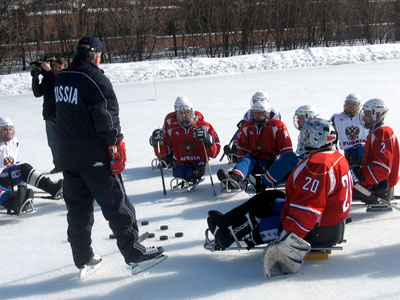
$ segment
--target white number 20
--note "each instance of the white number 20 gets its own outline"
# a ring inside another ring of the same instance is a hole
[[[343,203],[343,213],[344,213],[350,208],[350,204],[352,199],[352,181],[350,173],[350,170],[349,173],[346,174],[342,176],[341,180],[344,188],[346,188],[346,197],[344,202]]]
[[[320,182],[319,180],[311,178],[312,177],[306,177],[305,180],[306,180],[306,184],[303,186],[303,190],[311,191],[312,193],[316,193],[317,190]]]

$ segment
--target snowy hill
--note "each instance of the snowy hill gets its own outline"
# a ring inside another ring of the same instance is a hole
[[[226,211],[248,199],[249,195],[243,192],[229,196],[220,193],[216,170],[228,167],[226,160],[219,162],[219,157],[210,162],[217,194],[214,198],[208,171],[203,182],[192,193],[174,193],[168,190],[168,194],[163,197],[160,173],[151,170],[150,163],[155,156],[147,140],[153,130],[162,124],[164,116],[173,109],[173,102],[178,95],[186,95],[217,131],[223,145],[227,144],[235,130],[237,123],[248,108],[251,96],[257,89],[269,92],[272,105],[281,111],[283,120],[288,126],[294,145],[298,134],[292,123],[293,111],[302,104],[314,104],[325,119],[342,110],[344,99],[349,92],[360,93],[366,100],[377,96],[386,100],[390,107],[387,122],[399,135],[400,129],[400,71],[400,46],[396,44],[356,47],[317,48],[262,55],[255,55],[222,59],[195,59],[107,65],[103,65],[105,72],[113,81],[120,104],[122,126],[128,153],[128,163],[123,175],[127,192],[136,209],[138,221],[149,220],[149,225],[140,227],[140,231],[155,232],[156,238],[145,241],[146,245],[163,245],[169,257],[167,261],[140,276],[131,276],[113,240],[107,238],[111,232],[97,205],[92,237],[94,251],[103,257],[103,265],[95,274],[83,281],[78,280],[66,236],[66,209],[63,201],[35,200],[37,212],[16,217],[0,214],[0,299],[248,299],[342,299],[400,299],[400,288],[398,284],[400,263],[396,256],[400,251],[400,213],[395,211],[389,213],[369,214],[361,204],[353,206],[350,217],[354,220],[346,228],[344,250],[333,253],[328,261],[307,261],[298,274],[281,279],[268,281],[262,276],[261,251],[210,253],[203,249],[207,211],[213,209]],[[52,168],[50,151],[47,145],[41,111],[42,98],[35,99],[30,90],[30,74],[23,73],[0,76],[0,91],[1,115],[13,119],[21,146],[22,161],[30,163],[40,171],[47,172]],[[173,174],[169,169],[165,173],[167,186]],[[174,238],[174,232],[185,232],[182,238]],[[165,234],[169,236],[168,241],[160,241],[159,236]],[[167,231],[160,231],[160,225],[170,225]],[[50,176],[55,180],[62,176],[58,174]],[[395,194],[400,194],[399,186]]]

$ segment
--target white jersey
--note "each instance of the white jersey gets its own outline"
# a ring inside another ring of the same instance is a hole
[[[280,112],[276,109],[275,108],[271,108],[271,112],[270,114],[272,119],[279,120],[281,120],[281,116]],[[253,117],[251,109],[250,109],[244,114],[243,119],[243,120],[247,121],[253,119]]]
[[[357,144],[365,143],[367,137],[369,132],[369,130],[365,128],[361,125],[360,120],[359,114],[357,114],[353,117],[348,116],[342,112],[341,113],[337,113],[332,116],[330,120],[338,133],[339,147],[342,151],[343,150],[347,149]]]
[[[12,157],[14,161],[14,163],[18,163],[20,162],[19,153],[19,143],[18,139],[15,137],[6,143],[2,142],[0,144],[0,173],[5,168],[4,163],[4,159],[8,157]]]

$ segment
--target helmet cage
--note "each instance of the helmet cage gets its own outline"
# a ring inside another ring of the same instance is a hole
[[[308,120],[301,130],[300,134],[299,139],[300,146],[307,150],[319,149],[334,145],[336,143],[337,135],[335,130],[328,120],[318,118],[313,118]]]

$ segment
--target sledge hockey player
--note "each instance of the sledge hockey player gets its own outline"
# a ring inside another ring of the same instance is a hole
[[[229,161],[236,163],[238,161],[237,156],[237,150],[236,143],[238,134],[243,124],[247,121],[253,119],[253,116],[251,108],[244,114],[243,118],[237,125],[237,130],[234,135],[229,145],[225,145],[223,149],[225,155],[227,155]],[[269,96],[266,92],[262,91],[257,91],[252,97],[250,101],[250,108],[253,103],[260,101],[269,102]],[[275,108],[271,108],[270,117],[272,119],[281,120],[281,115],[279,111]],[[231,148],[231,143],[233,145]]]
[[[146,247],[140,243],[135,209],[126,193],[121,173],[124,171],[127,160],[126,149],[120,124],[118,101],[110,81],[99,67],[103,50],[102,42],[96,36],[85,36],[80,39],[76,48],[76,54],[70,66],[58,73],[55,83],[57,127],[60,137],[59,141],[61,146],[59,166],[63,170],[64,180],[63,194],[67,209],[68,239],[71,247],[74,264],[79,270],[81,278],[99,267],[102,260],[100,256],[95,255],[92,246],[92,229],[94,222],[94,204],[96,200],[116,239],[118,248],[123,257],[126,264],[130,266],[133,275],[143,271],[160,263],[167,258],[162,247]]]
[[[271,107],[268,101],[256,101],[251,107],[253,115],[253,119],[245,122],[240,129],[236,145],[238,150],[238,156],[239,162],[234,166],[233,170],[228,173],[223,169],[218,170],[217,174],[218,178],[222,183],[224,189],[228,191],[233,190],[240,190],[243,182],[253,170],[266,171],[279,156],[287,152],[292,152],[292,143],[286,125],[281,121],[270,118]]]
[[[175,101],[174,106],[174,111],[170,113],[165,117],[163,127],[164,131],[168,131],[168,129],[174,126],[179,123],[177,119],[177,108],[181,106],[186,101],[189,99],[185,96],[178,96]],[[164,168],[171,168],[174,162],[173,155],[173,151],[166,156],[154,159],[152,163],[153,170],[159,168],[158,163],[158,159]],[[198,111],[194,111],[196,121],[203,121],[204,117],[202,113]],[[154,147],[154,152],[157,157],[158,147],[157,143],[152,143],[152,135],[150,138],[150,145]],[[160,132],[157,128],[154,132]],[[155,144],[155,146],[152,145]]]
[[[275,190],[269,190],[258,194],[243,204],[224,214],[214,210],[208,212],[208,224],[209,230],[215,237],[215,250],[221,250],[244,242],[248,249],[260,244],[269,243],[264,252],[262,262],[266,278],[297,272],[300,268],[306,255],[314,244],[330,242],[331,233],[326,237],[315,234],[317,230],[321,232],[335,232],[350,213],[353,183],[348,163],[344,156],[332,148],[336,140],[336,132],[328,120],[317,118],[311,118],[302,129],[299,141],[309,154],[295,167],[286,183],[286,198],[283,191]],[[338,243],[332,239],[333,244]]]
[[[376,98],[368,100],[364,104],[361,113],[361,120],[364,127],[370,131],[366,141],[362,157],[360,160],[360,167],[356,166],[352,167],[352,171],[360,185],[367,189],[375,195],[385,200],[391,201],[394,197],[394,186],[399,182],[399,144],[398,139],[393,129],[389,126],[384,124],[384,120],[389,110],[389,108],[384,100]],[[363,195],[356,187],[353,198],[364,202],[367,204],[378,204],[376,199]]]
[[[349,160],[351,155],[353,157],[357,156],[361,157],[366,139],[369,132],[361,123],[360,116],[360,112],[362,105],[362,98],[359,94],[351,93],[345,98],[343,112],[333,114],[330,120],[335,128],[338,134],[339,149],[343,150],[345,157]],[[350,166],[352,163],[350,160],[349,162]]]
[[[296,152],[286,152],[282,154],[276,162],[272,164],[262,177],[262,180],[265,187],[273,187],[285,182],[293,169],[297,164],[297,163],[308,155],[304,150],[300,142],[298,142]],[[319,115],[315,106],[313,105],[304,105],[297,108],[293,117],[293,123],[296,129],[300,131],[307,121],[308,120],[318,116]]]
[[[17,191],[10,190],[0,185],[0,205],[7,209],[7,214],[13,214],[18,215],[22,212],[34,211],[33,205],[33,201],[34,193],[32,189],[28,189],[24,186],[19,186]]]
[[[204,121],[197,120],[192,104],[187,97],[178,97],[180,99],[176,108],[176,116],[178,122],[167,130],[161,129],[155,130],[150,140],[155,149],[158,143],[160,146],[160,156],[164,157],[168,155],[172,152],[174,154],[173,175],[177,180],[177,185],[171,187],[174,189],[183,190],[190,189],[198,184],[202,179],[205,172],[206,162],[206,153],[208,158],[216,158],[220,150],[220,144],[218,136],[212,125]],[[158,148],[156,153],[158,156]]]
[[[19,142],[15,135],[15,130],[12,121],[8,118],[0,118],[0,182],[1,185],[9,188],[24,183],[34,186],[50,194],[53,199],[57,199],[61,196],[62,186],[62,179],[55,183],[51,181],[51,179],[43,175],[27,163],[20,163],[19,152]]]

